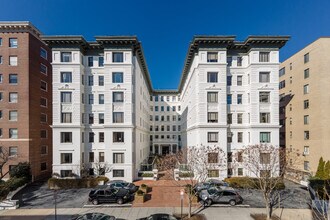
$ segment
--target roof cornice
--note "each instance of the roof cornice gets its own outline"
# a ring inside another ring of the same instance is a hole
[[[0,33],[13,33],[24,32],[29,33],[33,35],[37,38],[39,39],[42,33],[30,22],[28,21],[1,21],[0,24]]]

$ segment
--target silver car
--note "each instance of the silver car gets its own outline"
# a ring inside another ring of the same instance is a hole
[[[228,203],[233,206],[235,205],[243,202],[243,198],[234,190],[220,190],[216,188],[209,188],[211,189],[203,190],[199,193],[200,202],[204,204],[202,205],[209,206],[214,203]]]

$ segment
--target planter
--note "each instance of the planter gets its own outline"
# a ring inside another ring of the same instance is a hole
[[[145,193],[149,193],[151,191],[151,187],[145,186],[147,187],[140,187],[139,189]]]
[[[139,195],[135,194],[135,197],[134,202],[137,203],[144,203],[146,199],[145,200],[145,195],[147,194]]]

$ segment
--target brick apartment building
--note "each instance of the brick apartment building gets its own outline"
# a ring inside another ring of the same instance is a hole
[[[10,159],[3,169],[4,173],[20,162],[29,162],[31,165],[32,177],[34,181],[50,175],[52,168],[52,131],[50,126],[52,122],[52,81],[51,54],[50,50],[40,39],[41,32],[29,22],[0,22],[0,149],[2,153],[9,153]],[[9,178],[7,174],[4,179]]]

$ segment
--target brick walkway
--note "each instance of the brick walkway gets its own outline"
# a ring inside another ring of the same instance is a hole
[[[139,180],[141,181],[134,182],[134,184],[140,186],[141,184],[145,184],[150,187],[152,187],[152,191],[148,193],[147,200],[147,201],[142,204],[138,204],[133,202],[133,207],[179,207],[181,206],[180,202],[180,190],[185,188],[183,186],[189,183],[186,181],[162,180],[155,181],[149,180]],[[186,208],[188,205],[188,196],[184,194],[183,204]]]

